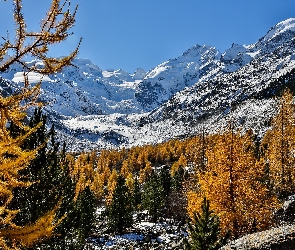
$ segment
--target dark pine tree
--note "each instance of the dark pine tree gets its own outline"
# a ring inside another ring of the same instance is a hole
[[[218,249],[225,244],[230,234],[226,234],[225,237],[221,237],[220,234],[221,231],[219,218],[214,214],[212,210],[210,210],[210,204],[205,197],[203,203],[201,207],[202,212],[200,213],[196,212],[194,215],[193,221],[188,224],[190,239],[189,241],[185,240],[185,249],[190,250],[213,250]]]
[[[41,179],[44,177],[44,168],[47,164],[47,158],[46,154],[47,146],[47,138],[45,125],[46,121],[46,116],[42,115],[41,109],[36,109],[32,117],[29,122],[29,127],[33,128],[39,124],[38,129],[27,138],[24,143],[23,148],[30,150],[35,150],[38,148],[37,156],[30,164],[27,168],[20,172],[21,176],[23,176],[23,179],[29,181],[33,184],[29,187],[25,189],[23,188],[19,188],[14,191],[14,198],[11,203],[11,206],[15,209],[19,209],[20,211],[17,215],[14,220],[18,225],[24,225],[30,223],[34,223],[37,219],[48,211],[52,210],[53,206],[49,203],[46,207],[45,201],[46,201],[45,197],[49,195],[47,191],[42,189],[44,185],[45,180]],[[24,132],[12,123],[10,126],[10,131],[13,136],[17,136]]]
[[[85,190],[76,202],[74,201],[75,189],[76,183],[72,180],[65,155],[65,142],[61,151],[60,149],[59,142],[56,141],[56,133],[53,125],[48,132],[46,128],[46,117],[42,114],[41,109],[36,109],[32,117],[29,122],[29,127],[34,127],[39,124],[38,129],[28,137],[23,146],[24,149],[37,150],[37,157],[31,162],[29,166],[20,173],[26,181],[32,182],[32,185],[26,188],[19,188],[14,191],[14,198],[11,203],[11,208],[16,209],[20,211],[13,220],[18,225],[23,225],[35,222],[38,218],[56,207],[56,219],[58,220],[66,216],[55,230],[54,236],[47,240],[28,249],[77,249],[85,243],[85,237],[88,234],[88,228],[93,229],[89,225],[94,222],[94,216],[95,212],[89,203],[94,204],[87,190]],[[15,136],[22,133],[21,129],[10,123],[10,133]],[[82,207],[80,203],[82,198],[88,206],[84,213],[80,214]],[[76,221],[85,221],[80,216],[87,217],[91,220],[86,223],[79,223]],[[85,236],[83,240],[81,236]]]
[[[86,242],[87,237],[91,236],[91,235],[95,230],[95,224],[96,218],[95,214],[96,208],[96,203],[95,196],[88,186],[79,194],[77,201],[74,203],[74,207],[67,221],[68,225],[70,221],[72,225],[74,236],[75,241],[71,244],[76,246],[74,249],[78,250],[83,248]],[[63,229],[68,227],[66,225],[62,225]]]
[[[171,180],[171,190],[167,200],[166,205],[167,210],[166,213],[166,217],[173,218],[178,221],[185,223],[185,222],[187,218],[187,199],[185,190],[183,185],[185,180],[185,171],[184,169],[181,165],[178,170],[175,173]]]
[[[177,192],[181,190],[183,188],[183,184],[184,180],[185,171],[183,167],[179,167],[179,169],[177,170],[172,178],[171,183],[172,183],[171,185],[171,189]]]
[[[166,165],[164,165],[161,170],[160,173],[160,179],[162,187],[163,187],[164,197],[167,198],[171,190],[171,177],[169,169],[170,168]]]
[[[111,232],[119,233],[121,235],[124,231],[126,229],[132,226],[133,221],[132,218],[132,195],[129,190],[127,186],[126,187],[125,178],[121,175],[119,175],[117,181],[116,186],[114,190],[112,201],[108,208],[107,207],[108,221],[108,227]]]
[[[134,210],[138,210],[140,207],[142,199],[141,188],[140,190],[140,185],[137,178],[135,180],[133,194],[132,193],[133,199],[133,206]]]
[[[150,176],[146,182],[144,186],[144,190],[142,196],[142,204],[143,208],[147,209],[151,218],[153,222],[156,222],[161,215],[163,214],[164,202],[164,189],[162,185],[160,177],[153,171]]]

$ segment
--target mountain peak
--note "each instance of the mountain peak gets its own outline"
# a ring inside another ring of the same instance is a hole
[[[199,55],[203,54],[204,52],[212,50],[216,50],[216,48],[210,45],[204,45],[202,46],[198,44],[195,45],[189,49],[185,51],[182,55],[182,57],[188,57],[186,56],[197,57]]]
[[[247,49],[245,45],[233,44],[232,43],[232,47],[226,50],[222,55],[223,60],[230,61],[238,56],[238,54],[243,53],[244,53],[248,50]]]
[[[146,74],[146,71],[145,70],[141,68],[137,68],[133,74],[133,76],[132,74],[133,79],[138,80],[142,80]]]
[[[290,18],[277,24],[271,28],[268,32],[263,38],[264,41],[268,41],[273,39],[278,36],[284,34],[282,33],[290,32],[295,33],[295,18]]]

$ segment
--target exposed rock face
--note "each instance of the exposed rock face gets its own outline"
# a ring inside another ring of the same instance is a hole
[[[221,248],[220,250],[259,250],[263,249],[264,250],[294,250],[295,242],[295,225],[287,225],[289,226],[284,226],[261,232],[247,235],[241,238],[231,242],[227,245]]]
[[[284,203],[282,207],[276,212],[275,217],[277,224],[280,225],[290,224],[294,222],[295,220],[295,195],[289,197],[288,198]]]

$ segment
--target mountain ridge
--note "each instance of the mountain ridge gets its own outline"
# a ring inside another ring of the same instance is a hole
[[[198,133],[204,128],[209,132],[213,132],[223,128],[229,119],[235,119],[238,125],[246,129],[253,126],[256,133],[260,134],[268,128],[262,124],[269,124],[270,117],[275,114],[275,96],[285,87],[292,87],[295,76],[295,18],[290,18],[275,25],[260,39],[255,44],[243,45],[234,44],[222,53],[212,46],[208,45],[195,45],[187,50],[181,56],[166,61],[147,72],[139,68],[132,74],[122,70],[102,70],[87,59],[75,59],[72,66],[66,68],[58,74],[47,76],[42,76],[32,73],[28,78],[34,83],[43,78],[42,88],[40,99],[48,103],[44,110],[60,130],[61,137],[71,141],[71,150],[78,150],[99,147],[128,147],[148,143],[158,143],[176,137],[183,137]],[[14,65],[9,71],[1,74],[3,92],[11,93],[19,88],[22,76],[20,65]],[[38,67],[42,67],[41,62],[33,61]],[[255,112],[260,119],[254,119]]]

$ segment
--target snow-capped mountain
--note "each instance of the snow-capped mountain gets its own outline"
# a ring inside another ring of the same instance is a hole
[[[221,116],[228,113],[244,102],[254,102],[255,99],[265,99],[275,95],[282,88],[287,85],[292,88],[292,81],[295,77],[294,73],[295,63],[295,19],[290,19],[280,23],[274,27],[261,39],[255,44],[244,46],[233,44],[231,48],[227,50],[222,54],[214,75],[209,79],[205,81],[199,81],[191,87],[178,92],[164,104],[160,107],[152,112],[149,117],[155,120],[162,120],[174,117],[174,120],[190,120],[213,114],[219,113]]]
[[[263,133],[272,116],[276,113],[276,99],[272,98],[280,93],[281,89],[287,86],[294,89],[295,69],[295,18],[290,18],[272,27],[267,34],[254,44],[246,45],[233,44],[231,48],[222,53],[214,47],[207,45],[202,46],[196,45],[189,49],[180,56],[174,59],[168,60],[148,72],[140,69],[131,74],[122,70],[102,70],[88,60],[82,59],[77,59],[72,63],[76,66],[67,67],[61,72],[55,75],[43,76],[42,92],[40,98],[48,104],[45,108],[46,112],[50,114],[51,120],[57,123],[61,136],[72,140],[73,149],[98,146],[105,147],[127,146],[149,143],[156,143],[175,137],[181,137],[198,133],[202,128],[212,132],[224,127],[229,119],[236,121],[238,125],[244,128],[254,128],[257,133]],[[2,74],[2,92],[12,93],[17,88],[23,77],[20,66],[15,65],[7,72]],[[28,76],[31,82],[38,82],[42,76],[32,73]],[[32,61],[37,65],[42,67],[41,62]]]
[[[166,101],[179,91],[183,90],[186,87],[190,87],[196,83],[208,80],[215,74],[215,70],[218,66],[218,62],[220,59],[220,53],[216,48],[206,45],[203,46],[195,45],[184,53],[179,57],[165,62],[148,72],[144,79],[139,85],[135,94],[136,99],[147,112],[157,107],[161,104]]]
[[[74,59],[73,66],[67,67],[61,72],[57,74],[45,76],[41,76],[33,73],[28,74],[29,79],[31,83],[39,82],[42,78],[42,92],[40,98],[47,104],[46,109],[52,113],[60,115],[58,116],[74,117],[82,115],[99,114],[125,113],[140,112],[141,110],[134,102],[134,95],[137,85],[141,81],[145,74],[144,69],[139,69],[131,75],[123,70],[110,70],[104,71],[86,59]],[[23,82],[23,75],[20,65],[14,65],[9,71],[1,75],[3,78],[8,79],[16,84]],[[32,61],[32,63],[42,66],[40,62]]]

